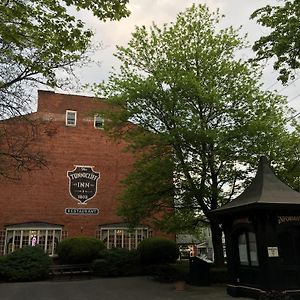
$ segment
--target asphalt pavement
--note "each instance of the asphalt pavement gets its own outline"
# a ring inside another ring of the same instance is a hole
[[[66,279],[60,280],[33,282],[11,283],[0,283],[0,299],[3,300],[97,300],[161,300],[190,300],[194,299],[201,300],[225,300],[234,299],[226,294],[226,286],[220,286],[200,287],[187,285],[185,291],[176,291],[173,283],[160,283],[152,280],[146,277],[123,277],[121,278],[103,278],[79,280],[74,279],[70,280]]]

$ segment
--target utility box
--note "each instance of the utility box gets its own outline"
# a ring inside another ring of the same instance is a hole
[[[205,260],[201,259],[198,257],[191,257],[189,260],[189,265],[190,269],[188,279],[188,283],[192,285],[203,286],[209,286],[210,284],[210,269],[211,263],[205,261]]]

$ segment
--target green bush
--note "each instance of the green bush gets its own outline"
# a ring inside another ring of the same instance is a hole
[[[137,252],[135,251],[124,249],[112,249],[110,250],[104,250],[100,252],[98,259],[93,262],[94,275],[104,277],[130,276],[138,275],[142,274],[141,268],[137,254]]]
[[[174,267],[168,264],[159,264],[155,265],[149,265],[144,268],[146,274],[152,276],[154,280],[161,282],[174,282],[175,280],[174,276],[175,272],[176,271]]]
[[[57,251],[59,258],[60,263],[76,264],[83,263],[89,263],[98,257],[100,251],[105,248],[104,243],[96,238],[86,237],[75,237],[69,238],[64,240],[59,243]]]
[[[157,237],[153,237],[144,240],[140,243],[137,250],[140,256],[141,262],[146,265],[157,264],[161,264],[174,263],[177,259],[179,255],[179,249],[175,241],[170,240],[165,238]]]
[[[44,279],[48,277],[49,271],[49,267],[51,263],[51,259],[49,257],[39,246],[33,247],[28,246],[17,250],[16,251],[5,256],[0,258],[0,274],[2,279],[10,281],[31,281]]]

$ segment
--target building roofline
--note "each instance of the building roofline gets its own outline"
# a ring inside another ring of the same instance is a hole
[[[233,210],[243,210],[247,207],[271,206],[295,205],[299,205],[300,209],[300,193],[294,190],[286,184],[281,181],[275,174],[269,165],[268,161],[266,157],[262,156],[260,159],[256,175],[253,179],[249,186],[245,189],[243,193],[228,203],[212,211],[212,213],[221,213]]]

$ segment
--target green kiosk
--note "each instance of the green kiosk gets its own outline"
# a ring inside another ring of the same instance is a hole
[[[227,260],[229,279],[227,290],[228,294],[235,297],[246,297],[268,299],[300,299],[300,193],[295,191],[278,179],[271,169],[266,158],[261,157],[256,176],[245,191],[231,202],[213,211],[213,213],[218,219],[225,233]]]

